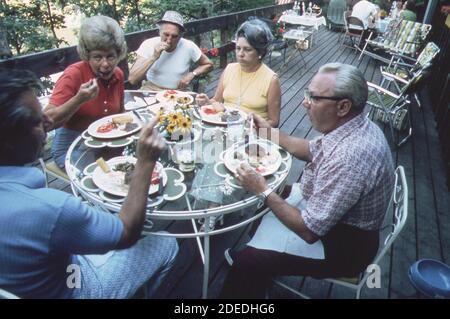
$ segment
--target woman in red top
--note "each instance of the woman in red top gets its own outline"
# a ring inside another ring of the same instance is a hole
[[[69,65],[56,83],[48,105],[44,111],[54,122],[53,128],[57,128],[52,146],[52,155],[57,165],[63,168],[67,151],[71,143],[93,122],[105,116],[123,112],[124,100],[124,73],[116,66],[126,55],[127,49],[123,30],[114,19],[104,16],[94,16],[85,20],[81,26],[77,50],[82,61]]]

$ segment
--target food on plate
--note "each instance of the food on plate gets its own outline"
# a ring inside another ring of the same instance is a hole
[[[191,99],[187,96],[179,96],[177,99],[177,103],[182,104],[186,104],[190,103]]]
[[[202,112],[206,114],[207,115],[212,115],[217,114],[217,112],[213,106],[211,105],[206,105],[201,107]]]
[[[128,162],[124,162],[126,163],[120,163],[116,165],[113,169],[115,171],[124,173],[124,177],[123,178],[124,184],[129,185],[132,179],[134,172],[135,168],[135,164]],[[158,171],[154,170],[152,173],[151,178],[151,185],[155,185],[159,184],[160,180],[160,174]]]
[[[127,132],[128,132],[132,131],[138,127],[138,124],[136,123],[126,123],[126,124],[123,130]]]
[[[166,98],[167,98],[171,95],[176,95],[177,93],[177,91],[175,90],[166,90],[164,94],[162,95]]]
[[[241,165],[241,163],[246,163],[255,169],[256,172],[261,173],[265,173],[273,165],[278,161],[278,156],[277,152],[268,152],[266,148],[257,143],[253,143],[239,148],[234,150],[232,157],[230,160],[232,167],[237,167]]]
[[[114,123],[108,122],[101,125],[97,128],[97,132],[100,133],[107,133],[111,131],[116,128],[116,125]]]
[[[221,115],[221,119],[223,122],[232,121],[239,121],[241,118],[241,116],[238,110],[227,110],[222,114]]]
[[[127,124],[128,123],[132,123],[133,121],[133,116],[130,114],[121,114],[123,115],[119,115],[112,117],[112,123],[119,125]]]
[[[108,165],[101,156],[100,158],[96,160],[97,165],[101,168],[104,173],[109,173],[111,171],[109,166]]]
[[[124,184],[129,185],[132,179],[133,171],[134,173],[135,165],[132,163],[127,162],[123,163],[120,163],[116,165],[113,169],[115,171],[123,172],[124,174]]]

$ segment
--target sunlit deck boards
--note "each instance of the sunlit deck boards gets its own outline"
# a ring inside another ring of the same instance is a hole
[[[393,157],[396,164],[405,166],[409,189],[409,215],[406,226],[381,265],[383,275],[381,289],[363,289],[362,298],[414,298],[418,296],[409,282],[407,275],[408,268],[416,260],[422,258],[435,258],[450,263],[450,203],[449,194],[445,181],[445,169],[438,141],[434,118],[426,94],[422,94],[423,109],[419,111],[416,105],[412,105],[413,137],[398,150],[393,150]],[[363,71],[367,80],[379,84],[380,76],[378,65],[375,61],[367,57],[359,60],[355,50],[339,48],[338,38],[339,34],[323,28],[315,35],[313,47],[303,53],[307,66],[303,65],[298,56],[290,62],[288,66],[280,70],[282,62],[281,57],[272,60],[272,68],[278,72],[282,87],[282,106],[280,127],[284,132],[301,137],[311,138],[319,134],[312,128],[304,108],[300,105],[304,89],[320,66],[328,62],[341,62],[355,65]],[[195,241],[189,239],[180,241],[180,254],[173,271],[169,276],[161,292],[160,297],[175,298],[201,298],[202,266]],[[243,245],[248,238],[244,234],[244,229],[239,229],[232,232],[212,237],[211,243],[210,298],[217,297],[228,267],[224,262],[223,251],[229,247]],[[336,288],[308,278],[299,282],[304,292],[319,298],[344,298],[351,297],[350,292],[344,288]],[[299,179],[304,163],[295,160],[288,182],[292,183]],[[207,89],[208,96],[213,95],[221,70],[214,70],[213,80]],[[271,297],[293,298],[293,295],[274,289]],[[51,184],[52,187],[61,188],[61,184]]]

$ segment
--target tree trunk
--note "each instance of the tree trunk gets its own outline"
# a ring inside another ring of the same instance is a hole
[[[56,40],[58,40],[58,38],[56,34],[54,25],[52,13],[49,1],[48,0],[44,1],[46,2],[47,8],[47,12],[49,19],[50,24],[50,28],[55,39]],[[59,47],[58,41],[56,41],[56,46]]]
[[[1,24],[0,25],[0,59],[4,59],[7,58],[12,57],[12,53],[9,46],[7,38],[7,35],[5,27]]]

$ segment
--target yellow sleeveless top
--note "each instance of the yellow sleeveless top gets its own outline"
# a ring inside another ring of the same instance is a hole
[[[239,63],[231,63],[225,68],[223,83],[224,89],[223,96],[225,105],[232,106],[237,106],[246,112],[250,112],[255,113],[267,119],[268,115],[268,102],[267,97],[271,79],[276,73],[264,64],[262,64],[256,72],[249,73],[242,71]]]

